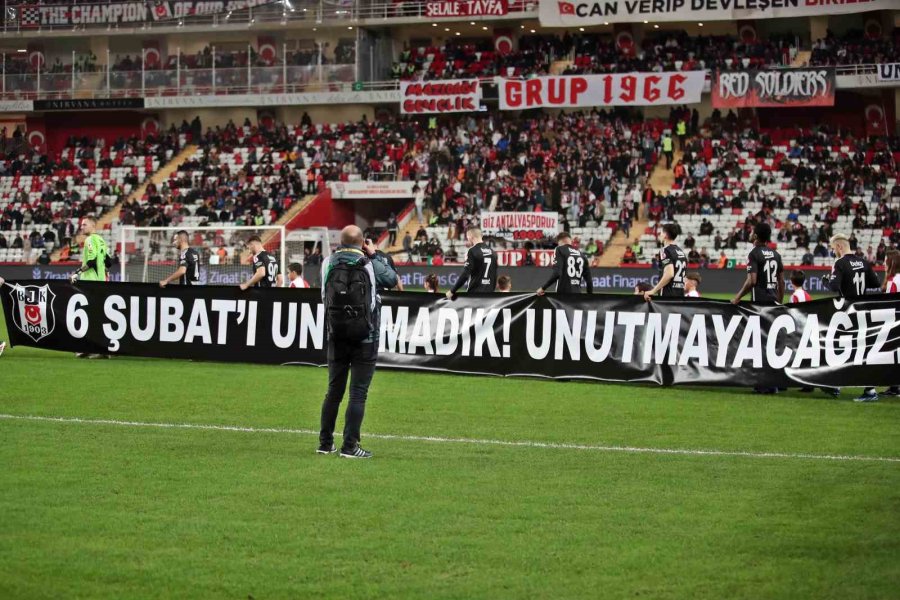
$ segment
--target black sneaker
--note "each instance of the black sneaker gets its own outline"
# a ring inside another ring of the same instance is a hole
[[[361,448],[358,446],[354,449],[350,449],[348,450],[342,449],[340,453],[340,458],[368,459],[372,457],[372,453]]]
[[[900,396],[900,386],[891,386],[882,392],[881,391],[881,395],[891,397],[895,397]]]
[[[316,453],[325,455],[330,454],[336,452],[336,448],[334,444],[322,444],[317,448]]]
[[[868,402],[876,402],[878,399],[878,394],[874,388],[868,388],[864,390],[862,395],[854,399],[854,402],[861,402],[859,403]]]

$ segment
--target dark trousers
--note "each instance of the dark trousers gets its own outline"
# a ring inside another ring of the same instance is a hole
[[[364,417],[366,400],[369,387],[374,374],[378,347],[372,342],[357,343],[328,340],[327,353],[329,377],[328,389],[322,406],[321,419],[320,444],[329,445],[333,443],[333,435],[340,406],[347,384],[348,374],[350,379],[349,401],[345,414],[345,424],[342,448],[348,450],[355,449],[359,443],[361,425]]]
[[[394,230],[389,230],[389,238],[388,245],[393,247],[396,243],[398,232],[396,229],[392,229]]]

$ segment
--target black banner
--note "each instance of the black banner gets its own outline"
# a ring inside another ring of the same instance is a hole
[[[22,28],[30,28],[106,24],[130,24],[223,14],[275,3],[275,0],[155,0],[152,1],[77,3],[67,4],[39,3],[10,6],[7,13],[7,22],[12,23],[18,22]]]
[[[625,267],[600,267],[591,269],[594,290],[598,292],[617,293],[631,293],[637,284],[643,282],[655,285],[659,279],[659,271],[653,268]],[[421,266],[398,266],[398,272],[405,287],[423,288],[427,276],[434,273],[437,277],[440,289],[444,291],[456,283],[462,268],[458,265],[450,266]],[[26,279],[68,280],[77,266],[57,265],[0,265],[0,277],[10,280]],[[699,269],[703,279],[700,287],[702,294],[721,293],[734,294],[746,279],[746,268],[728,269]],[[249,265],[201,265],[199,276],[203,285],[237,285],[251,276]],[[497,273],[510,277],[513,291],[532,291],[544,284],[551,273],[549,267],[501,267]],[[812,294],[831,293],[823,276],[830,273],[830,269],[803,267],[806,275],[805,289]],[[128,281],[140,281],[144,275],[142,264],[128,267]],[[319,269],[308,267],[303,275],[312,286],[318,286]],[[109,272],[110,281],[121,281],[118,265],[114,265]],[[792,291],[791,284],[786,282],[787,290]]]
[[[64,99],[34,100],[33,110],[38,111],[55,111],[88,110],[133,109],[140,109],[144,108],[144,98],[90,98],[88,99]]]
[[[803,385],[856,386],[900,383],[900,295],[876,296],[859,301],[825,300],[790,306],[737,305],[715,300],[659,300],[648,304],[636,296],[588,295],[479,294],[448,301],[443,296],[414,293],[387,293],[384,298],[380,327],[379,366],[449,372],[656,383],[783,387]],[[159,287],[153,284],[79,283],[20,281],[4,285],[1,296],[12,344],[76,352],[256,363],[324,365],[325,323],[318,290],[256,289],[243,292],[234,287]]]
[[[835,101],[836,79],[834,67],[821,67],[819,68],[791,68],[743,71],[716,71],[711,87],[712,106],[718,108],[834,106]]]

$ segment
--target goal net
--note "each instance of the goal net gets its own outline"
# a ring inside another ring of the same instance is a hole
[[[281,273],[286,274],[287,265],[294,259],[286,245],[285,227],[281,226],[246,226],[146,227],[124,226],[120,232],[120,264],[124,282],[157,282],[171,275],[178,267],[179,251],[174,244],[176,233],[183,230],[188,233],[190,246],[199,254],[199,284],[204,285],[237,285],[251,276],[251,254],[245,243],[252,236],[259,236],[266,251],[274,256],[280,265]],[[304,252],[300,249],[300,261]]]

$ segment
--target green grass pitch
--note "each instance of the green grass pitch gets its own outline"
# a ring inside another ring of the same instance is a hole
[[[323,369],[123,359],[104,361],[77,360],[70,355],[15,347],[0,358],[0,567],[0,598],[514,598],[898,598],[900,590],[900,462],[823,458],[831,456],[900,457],[900,402],[854,405],[850,389],[838,400],[798,392],[762,397],[731,389],[660,388],[379,371],[371,390],[363,442],[376,456],[369,462],[314,455],[316,427],[327,374]],[[249,430],[149,427],[137,423],[227,425]],[[638,452],[612,449],[616,447],[719,451],[723,454]],[[77,418],[95,422],[23,420],[8,415]],[[545,442],[541,445],[505,445],[478,441]]]

